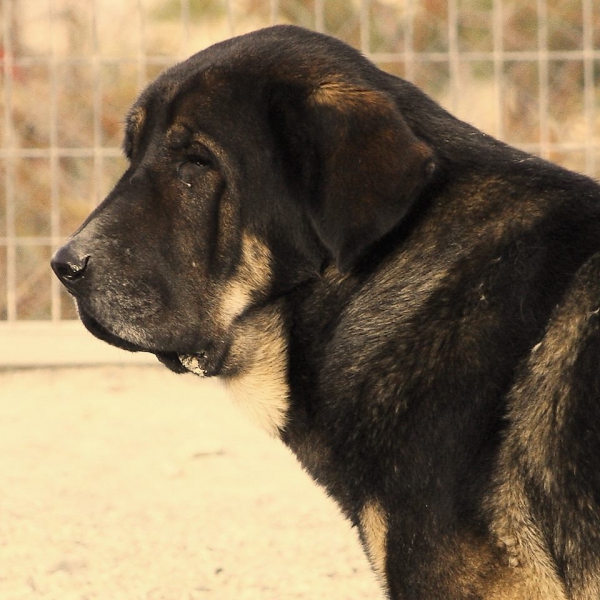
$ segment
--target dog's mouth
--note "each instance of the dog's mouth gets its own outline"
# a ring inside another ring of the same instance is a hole
[[[220,348],[213,344],[210,348],[191,351],[187,350],[182,352],[162,350],[139,345],[124,339],[114,334],[110,330],[79,306],[78,310],[81,321],[89,332],[99,339],[109,344],[130,352],[147,352],[155,355],[161,363],[174,372],[180,374],[189,372],[201,377],[217,376],[221,370],[226,350],[225,346]]]

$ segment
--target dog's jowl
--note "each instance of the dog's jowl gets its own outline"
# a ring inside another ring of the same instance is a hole
[[[292,449],[317,482],[326,488],[353,524],[388,597],[395,600],[599,600],[600,591],[600,187],[591,180],[504,145],[451,116],[411,84],[379,70],[356,51],[334,39],[298,28],[280,25],[214,45],[164,73],[145,90],[129,113],[124,148],[130,165],[111,193],[53,258],[52,268],[76,300],[81,320],[93,335],[125,350],[152,352],[172,371],[222,378],[241,406]]]

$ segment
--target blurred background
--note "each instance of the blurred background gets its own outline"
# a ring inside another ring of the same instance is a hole
[[[125,165],[120,148],[124,115],[140,90],[164,68],[221,39],[275,23],[294,23],[334,35],[359,48],[381,67],[416,83],[453,113],[496,137],[591,176],[600,175],[600,3],[592,0],[120,0],[1,0],[0,29],[0,322],[15,324],[34,321],[40,326],[75,319],[74,307],[47,267],[52,252],[73,231],[113,185]]]

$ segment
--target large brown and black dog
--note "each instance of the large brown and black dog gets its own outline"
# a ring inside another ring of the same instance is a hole
[[[295,452],[305,469],[327,490],[355,526],[389,597],[396,600],[551,600],[600,598],[600,187],[593,181],[511,148],[452,117],[411,84],[383,72],[344,43],[300,28],[279,26],[214,45],[164,73],[144,91],[129,114],[124,147],[130,165],[116,187],[53,259],[53,269],[76,299],[82,321],[95,336],[127,350],[152,352],[173,371],[221,377],[240,402]]]

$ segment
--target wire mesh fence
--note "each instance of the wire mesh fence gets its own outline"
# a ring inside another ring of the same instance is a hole
[[[595,0],[323,0],[39,0],[1,0],[0,63],[0,321],[11,323],[69,320],[75,318],[73,306],[47,268],[51,254],[111,188],[124,166],[120,145],[123,116],[140,90],[165,67],[219,40],[274,23],[293,23],[332,34],[359,48],[382,68],[416,83],[450,111],[496,137],[591,176],[600,176],[600,3]]]

